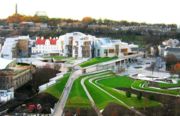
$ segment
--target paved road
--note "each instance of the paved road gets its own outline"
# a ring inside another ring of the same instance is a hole
[[[79,77],[82,73],[82,71],[80,70],[76,70],[78,71],[73,72],[68,80],[61,96],[59,99],[60,100],[56,105],[54,111],[53,116],[62,116],[63,115],[63,111],[67,100],[73,84],[74,80]]]

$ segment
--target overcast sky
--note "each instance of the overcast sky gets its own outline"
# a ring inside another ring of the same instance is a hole
[[[38,11],[45,11],[49,17],[71,18],[76,19],[81,19],[86,16],[90,16],[94,18],[102,18],[102,19],[106,18],[116,20],[122,20],[133,21],[151,23],[175,23],[179,25],[180,25],[180,0],[0,0],[0,18],[5,18],[11,15],[15,12],[15,5],[17,2],[18,6],[18,12],[21,14],[29,15],[33,15]]]

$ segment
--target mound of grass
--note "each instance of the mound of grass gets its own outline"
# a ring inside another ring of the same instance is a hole
[[[81,67],[85,67],[89,66],[100,63],[109,61],[117,59],[119,57],[95,57],[97,58],[93,58],[87,61],[80,64]]]
[[[102,109],[106,107],[109,103],[116,103],[122,105],[122,106],[140,108],[147,107],[151,107],[160,106],[161,104],[161,103],[143,98],[141,99],[143,100],[138,100],[135,94],[131,94],[133,95],[130,97],[126,97],[126,93],[125,91],[121,91],[114,89],[117,87],[124,87],[129,88],[133,82],[133,80],[128,77],[124,76],[120,77],[112,74],[112,72],[107,72],[109,73],[99,73],[94,75],[90,75],[91,78],[97,77],[101,77],[99,78],[104,80],[101,80],[97,79],[93,81],[93,83],[102,88],[106,91],[114,96],[120,100],[120,101],[119,101],[101,90],[95,86],[90,83],[89,80],[86,80],[85,83],[86,86],[96,104],[98,108]],[[124,102],[125,104],[121,103]],[[120,102],[121,100],[123,102]]]
[[[83,77],[80,77],[74,81],[71,92],[70,92],[66,105],[66,107],[71,107],[86,108],[90,108],[91,105],[89,100],[80,82]]]
[[[149,82],[141,80],[137,80],[135,81],[134,82],[132,85],[133,88],[140,89],[145,91],[149,91],[154,92],[165,94],[180,95],[180,89],[171,90],[163,89],[148,87],[147,84]],[[142,85],[145,85],[143,88]]]
[[[48,88],[43,92],[48,93],[55,97],[59,99],[60,95],[61,95],[66,84],[68,80],[71,73],[70,72],[65,74],[64,73],[63,79],[62,77],[59,81],[58,79],[58,82],[55,82],[57,83],[52,86]]]
[[[90,81],[86,80],[85,83],[85,87],[86,85],[87,89],[92,97],[96,105],[99,109],[103,109],[110,103],[117,103],[117,101],[110,96],[103,92],[95,86],[88,82]]]
[[[117,75],[113,76],[112,78],[100,80],[97,82],[99,83],[106,86],[114,88],[131,88],[131,84],[135,81],[134,80],[126,76],[115,76]]]
[[[177,84],[169,83],[158,83],[159,87],[162,88],[167,88],[180,87],[180,82],[179,80]]]
[[[55,60],[61,60],[66,58],[63,56],[55,55],[57,56],[44,56],[44,58],[53,58]]]
[[[92,82],[96,83],[102,88],[120,100],[126,104],[127,104],[127,107],[133,107],[137,108],[150,107],[160,106],[161,104],[161,103],[154,101],[143,98],[142,100],[138,100],[135,94],[132,94],[131,97],[127,97],[125,91],[117,90],[114,88],[120,88],[118,87],[125,88],[130,88],[132,83],[135,82],[132,79],[126,76],[114,76],[114,77],[101,80],[97,81],[95,80]]]

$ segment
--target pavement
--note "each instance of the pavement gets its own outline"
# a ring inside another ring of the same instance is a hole
[[[73,72],[67,82],[62,94],[59,99],[60,101],[56,104],[53,114],[53,116],[62,116],[63,114],[64,108],[70,92],[74,81],[75,80],[82,74],[82,71],[80,70],[76,70],[78,71]]]
[[[87,60],[89,59],[79,59],[75,61],[75,62],[72,66],[74,71],[73,71],[68,80],[62,94],[59,99],[59,100],[55,106],[54,111],[52,115],[55,116],[62,116],[63,114],[64,108],[70,92],[74,81],[81,75],[82,75],[82,72],[79,66],[77,65]]]
[[[84,78],[81,80],[81,84],[86,94],[90,101],[92,106],[95,110],[98,116],[102,116],[101,112],[100,111],[96,106],[94,101],[86,87],[84,83],[86,79],[90,78],[92,77],[85,77],[87,78]]]
[[[169,73],[165,71],[155,71],[147,70],[146,68],[150,66],[152,64],[148,64],[144,63],[147,62],[147,60],[145,60],[140,64],[138,64],[136,63],[132,64],[127,68],[125,73],[126,75],[130,75],[130,76],[135,78],[138,79],[146,80],[151,81],[155,81],[157,79],[162,79],[169,78],[171,76],[170,73]],[[154,61],[152,60],[148,60],[150,62]],[[136,67],[142,67],[140,68],[134,68]],[[138,76],[132,76],[135,75],[138,74]]]

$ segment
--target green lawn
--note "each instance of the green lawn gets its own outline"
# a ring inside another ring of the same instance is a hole
[[[180,87],[180,82],[179,80],[177,84],[169,83],[158,83],[159,87],[162,88],[169,88],[176,87]]]
[[[133,107],[137,108],[148,107],[160,106],[161,105],[159,102],[153,101],[143,98],[141,99],[143,100],[139,100],[135,97],[137,96],[133,94],[132,95],[130,98],[126,97],[126,95],[125,91],[120,91],[115,89],[116,87],[130,87],[130,86],[132,83],[134,81],[129,78],[124,76],[122,78],[112,74],[112,72],[107,72],[109,73],[101,74],[101,73],[89,76],[92,78],[96,77],[100,75],[101,78],[104,78],[104,80],[100,80],[98,81],[94,80],[93,83],[94,83],[117,98],[122,101],[128,105],[127,107]],[[85,83],[86,86],[96,104],[98,108],[102,109],[106,107],[108,104],[112,102],[115,103],[125,106],[127,106],[123,104],[123,103],[115,99],[104,92],[102,91],[98,88],[90,83],[88,82],[90,81],[86,80]],[[126,84],[122,84],[123,82],[126,83]],[[124,82],[124,81],[128,81],[129,82]],[[107,76],[110,75],[112,76]],[[125,85],[127,84],[127,86]],[[123,85],[120,85],[121,84]]]
[[[126,76],[119,76],[113,75],[115,76],[110,77],[112,78],[100,80],[97,82],[100,83],[103,85],[114,88],[131,88],[131,84],[135,81],[134,80]]]
[[[64,56],[60,56],[58,55],[56,56],[44,56],[44,58],[53,58],[55,60],[61,60],[66,58]]]
[[[85,67],[89,66],[100,63],[109,61],[117,59],[119,57],[95,57],[97,58],[93,58],[87,61],[80,64],[81,67]]]
[[[122,101],[128,105],[128,107],[133,107],[137,108],[150,107],[158,106],[162,105],[158,102],[150,100],[143,98],[141,99],[143,100],[138,100],[135,94],[132,94],[132,96],[130,98],[126,97],[126,92],[124,91],[114,89],[116,88],[120,88],[118,87],[125,88],[130,88],[132,83],[133,83],[133,80],[130,78],[126,76],[116,76],[109,78],[108,76],[107,79],[97,81],[95,80],[92,82],[96,83],[102,88],[113,95],[114,96]]]
[[[74,81],[71,92],[70,92],[66,105],[66,107],[70,107],[83,108],[90,108],[91,106],[91,105],[87,96],[83,88],[84,87],[82,87],[80,82],[83,77],[84,76],[80,77]]]
[[[137,80],[133,82],[135,83],[132,84],[132,87],[139,89],[145,90],[153,92],[157,92],[166,94],[179,95],[180,95],[180,89],[173,90],[161,89],[148,87],[147,84],[149,82],[141,80]],[[143,88],[142,85],[145,85]]]
[[[104,109],[108,104],[114,102],[112,103],[117,103],[117,101],[105,93],[103,92],[99,89],[90,83],[89,82],[87,79],[85,82],[85,87],[86,85],[87,89],[92,97],[96,105],[99,109]]]
[[[63,78],[62,78],[59,80],[58,81],[56,84],[50,87],[43,92],[45,92],[50,94],[55,97],[59,99],[60,95],[61,95],[66,84],[68,79],[69,79],[69,77],[71,73],[70,72],[65,74],[64,74]]]

